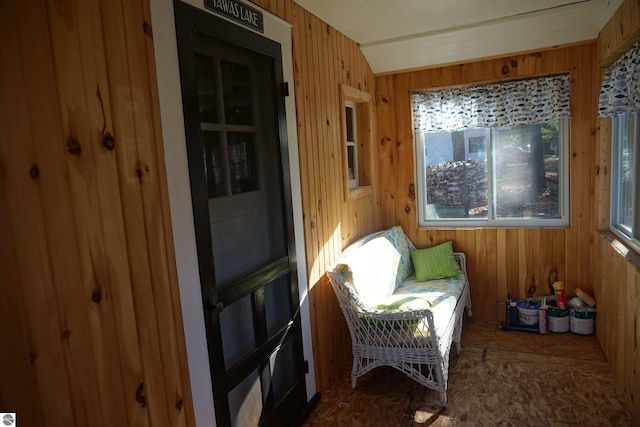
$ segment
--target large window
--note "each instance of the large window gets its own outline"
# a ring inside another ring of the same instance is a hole
[[[640,140],[640,41],[606,70],[599,96],[599,117],[612,117],[611,174],[611,204],[610,227],[613,232],[635,250],[640,253],[640,184],[638,175]]]
[[[611,212],[611,226],[614,232],[633,246],[636,250],[640,250],[640,185],[638,175],[640,140],[640,112],[619,114],[613,118],[612,151]]]
[[[421,133],[419,140],[418,174],[420,183],[419,206],[421,225],[484,226],[561,226],[567,223],[567,190],[566,163],[567,119],[561,119],[541,124],[507,127],[466,129],[461,131]]]
[[[569,139],[568,78],[564,76],[469,88],[417,93],[413,96],[416,133],[417,186],[419,225],[438,227],[559,227],[569,225],[569,172],[568,163]]]

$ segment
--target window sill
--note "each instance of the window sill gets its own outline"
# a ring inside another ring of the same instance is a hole
[[[623,240],[619,238],[612,232],[608,230],[600,230],[599,233],[602,239],[606,240],[613,249],[628,262],[638,271],[640,271],[640,255],[633,248],[626,244]]]

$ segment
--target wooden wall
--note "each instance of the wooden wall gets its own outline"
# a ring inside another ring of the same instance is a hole
[[[532,283],[543,293],[553,271],[572,291],[576,286],[595,293],[601,302],[597,335],[615,371],[621,391],[638,412],[638,272],[593,230],[603,208],[594,201],[606,198],[599,161],[606,162],[606,146],[595,147],[595,82],[601,75],[593,68],[595,45],[591,44],[375,78],[356,44],[289,0],[254,0],[256,4],[292,23],[295,82],[306,247],[317,386],[321,392],[350,365],[350,338],[324,271],[348,243],[369,232],[400,223],[420,247],[450,239],[468,255],[475,317],[495,320],[501,311],[495,304],[509,292],[522,297]],[[0,2],[0,163],[0,328],[4,351],[0,352],[0,411],[18,411],[21,425],[194,425],[170,226],[158,109],[148,0],[39,0],[27,2],[16,0]],[[411,89],[565,72],[572,74],[571,177],[571,227],[566,229],[417,230],[413,181],[413,145],[409,93]],[[341,179],[341,139],[339,91],[341,82],[376,95],[379,167],[374,195],[345,203]],[[637,3],[627,0],[623,5],[637,11]]]
[[[453,239],[455,249],[467,254],[474,317],[479,320],[499,321],[504,312],[504,305],[498,307],[497,302],[505,300],[508,293],[519,298],[527,298],[529,287],[535,286],[535,295],[549,295],[550,277],[555,276],[560,280],[564,280],[570,295],[577,286],[591,293],[592,287],[589,269],[593,215],[594,131],[595,92],[592,88],[594,43],[424,70],[380,76],[377,78],[378,98],[378,132],[380,148],[381,202],[384,227],[400,223],[418,247],[426,247]],[[414,142],[410,94],[412,90],[537,76],[567,72],[571,75],[570,183],[570,227],[550,229],[471,229],[467,230],[417,229]]]
[[[19,413],[21,425],[193,425],[193,417],[170,224],[158,106],[148,1],[49,0],[27,1],[3,1],[0,7],[0,109],[0,123],[4,131],[0,139],[0,246],[1,296],[0,409]],[[317,383],[321,391],[349,366],[350,346],[347,330],[324,271],[349,242],[380,227],[376,194],[345,203],[341,178],[341,124],[340,84],[344,83],[375,95],[375,78],[357,45],[289,0],[255,2],[292,24],[305,231]]]
[[[351,342],[345,322],[332,289],[324,273],[345,247],[359,237],[380,229],[379,208],[376,193],[347,202],[343,194],[341,117],[344,108],[340,103],[340,85],[345,84],[375,96],[375,78],[365,58],[355,43],[290,0],[254,0],[253,2],[292,23],[293,48],[298,138],[300,149],[300,162],[305,242],[309,283],[309,293],[317,389],[322,392],[351,365]],[[378,165],[377,156],[373,164]]]
[[[591,268],[595,296],[598,303],[598,312],[596,322],[596,335],[614,374],[617,389],[636,418],[640,420],[640,312],[640,256],[618,241],[613,234],[607,231],[609,226],[610,187],[611,119],[598,119],[596,168],[600,173],[595,176],[597,227],[600,231],[595,233]],[[603,29],[598,37],[596,63],[601,67],[594,90],[599,89],[605,69],[640,40],[640,1],[625,0],[622,5]]]
[[[17,412],[20,426],[181,426],[194,424],[170,225],[148,3],[142,0],[60,0],[0,1],[0,182],[0,334],[3,344],[0,353],[0,411]]]

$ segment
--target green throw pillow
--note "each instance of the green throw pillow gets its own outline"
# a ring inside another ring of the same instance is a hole
[[[453,252],[452,240],[436,246],[411,252],[411,256],[416,273],[416,280],[420,282],[434,279],[452,277],[462,273],[460,267],[456,261]]]

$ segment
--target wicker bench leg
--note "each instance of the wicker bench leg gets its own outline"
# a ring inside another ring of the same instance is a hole
[[[352,389],[355,389],[356,385],[357,377],[356,372],[357,374],[358,364],[358,358],[356,357],[355,356],[353,360],[352,371],[352,378],[351,385]]]
[[[444,391],[439,393],[440,395],[441,406],[443,411],[447,410],[446,409],[447,402],[446,391]]]

